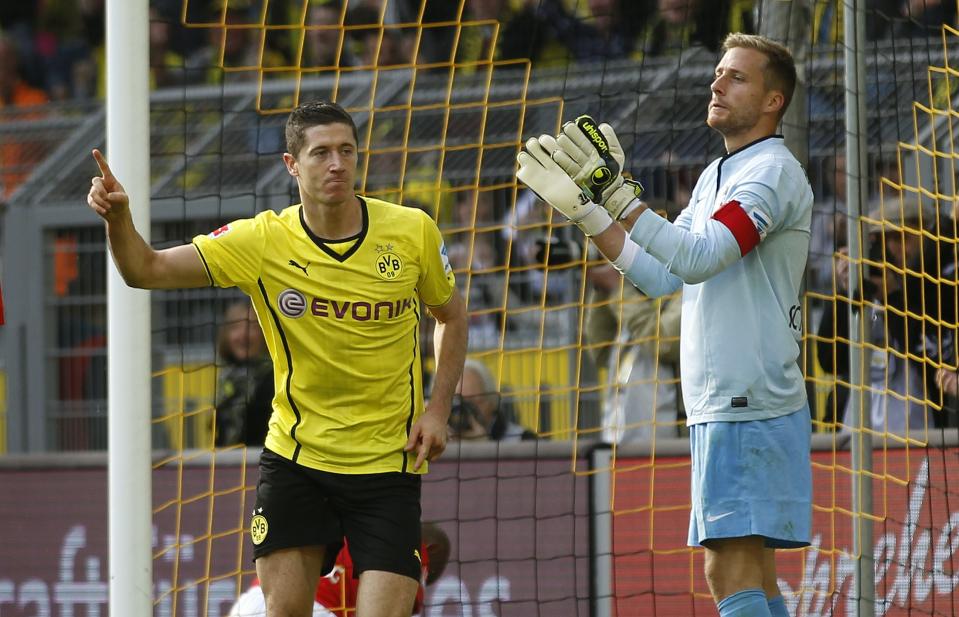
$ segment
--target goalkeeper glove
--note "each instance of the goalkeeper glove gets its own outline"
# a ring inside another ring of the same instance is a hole
[[[609,215],[604,209],[589,201],[579,188],[551,157],[541,142],[544,137],[552,141],[552,136],[543,136],[539,140],[533,137],[526,142],[526,151],[521,151],[517,157],[519,168],[517,177],[542,199],[574,223],[588,236],[596,235],[608,228],[613,222]],[[551,145],[555,146],[555,139]]]
[[[602,205],[617,220],[622,219],[639,204],[633,204],[642,194],[644,189],[639,182],[625,179],[621,172],[625,159],[625,153],[612,127],[606,123],[598,125],[589,115],[582,115],[573,122],[565,123],[556,141],[559,148],[552,156],[555,161],[582,190],[587,198]]]

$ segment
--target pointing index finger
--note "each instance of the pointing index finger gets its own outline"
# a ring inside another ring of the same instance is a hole
[[[101,174],[104,179],[113,177],[112,171],[102,153],[97,149],[93,149],[92,153]]]

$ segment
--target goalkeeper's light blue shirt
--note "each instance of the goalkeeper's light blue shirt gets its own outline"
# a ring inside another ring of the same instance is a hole
[[[813,194],[801,165],[784,145],[782,136],[774,135],[757,140],[711,163],[699,178],[688,205],[672,224],[650,210],[640,215],[629,237],[642,248],[624,275],[650,297],[668,294],[683,286],[681,337],[681,383],[689,425],[715,421],[742,421],[773,418],[796,411],[806,403],[803,375],[797,362],[803,323],[799,293],[808,253]]]

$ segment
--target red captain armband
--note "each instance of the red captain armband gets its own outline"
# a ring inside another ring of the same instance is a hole
[[[731,231],[740,248],[741,256],[745,256],[760,243],[761,237],[754,222],[742,207],[739,201],[732,200],[722,206],[712,215],[713,219],[721,223]]]

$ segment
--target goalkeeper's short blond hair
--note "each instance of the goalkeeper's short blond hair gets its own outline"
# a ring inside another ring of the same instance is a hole
[[[723,41],[722,49],[724,53],[734,48],[747,48],[762,52],[767,58],[767,65],[764,71],[764,78],[767,91],[776,90],[781,91],[785,99],[778,118],[781,120],[793,97],[797,79],[797,75],[794,58],[788,48],[783,45],[764,36],[740,33],[730,33]]]

